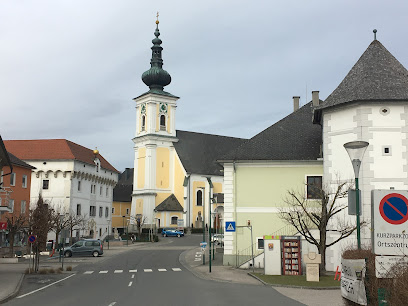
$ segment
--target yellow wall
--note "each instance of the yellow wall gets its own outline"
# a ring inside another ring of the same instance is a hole
[[[193,212],[193,220],[191,221],[195,222],[198,215],[198,212],[201,211],[201,215],[203,218],[203,206],[198,206],[196,205],[197,201],[197,191],[199,187],[205,187],[205,182],[203,181],[194,181],[193,184],[193,206],[192,204]],[[206,195],[207,191],[208,190],[203,190],[203,203],[208,199],[208,195]]]
[[[146,148],[139,148],[138,151],[138,175],[137,188],[143,188],[145,184],[145,168],[146,152]]]
[[[167,148],[157,148],[156,151],[156,187],[159,188],[163,188],[168,189],[169,187],[169,172],[170,166],[169,168],[170,160],[170,150]]]
[[[170,130],[170,124],[171,112],[171,108],[172,107],[168,106],[167,114],[166,125],[166,129],[168,133],[172,132]]]
[[[213,193],[221,193],[223,192],[222,187],[222,183],[213,183]]]
[[[174,194],[184,209],[184,189],[183,184],[185,176],[182,166],[179,160],[176,155],[175,153],[174,155]]]
[[[129,217],[131,210],[131,202],[117,202],[113,201],[112,206],[114,209],[114,213],[112,213],[112,228],[122,228],[123,226],[123,216],[125,216]],[[129,214],[126,214],[126,209],[129,209]]]

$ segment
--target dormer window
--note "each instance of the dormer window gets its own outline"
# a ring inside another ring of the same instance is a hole
[[[161,131],[165,131],[166,129],[166,119],[165,115],[161,115],[160,118],[160,129]]]
[[[141,130],[144,131],[145,131],[146,122],[146,118],[144,114],[142,117],[142,123]]]

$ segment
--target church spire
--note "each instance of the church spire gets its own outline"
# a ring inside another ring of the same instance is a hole
[[[151,68],[142,74],[142,80],[148,87],[149,85],[150,90],[163,91],[164,86],[167,86],[171,81],[171,77],[169,73],[162,68],[163,64],[162,56],[162,52],[163,48],[161,46],[162,40],[159,38],[160,34],[158,26],[159,25],[159,21],[157,18],[156,23],[156,29],[154,33],[155,37],[152,41],[153,45],[151,48],[152,50],[152,57],[150,62]],[[158,18],[158,13],[156,17]]]

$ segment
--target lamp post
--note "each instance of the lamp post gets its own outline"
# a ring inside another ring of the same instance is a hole
[[[368,142],[362,141],[355,141],[349,142],[344,144],[344,148],[345,148],[351,160],[355,175],[356,195],[356,202],[357,236],[357,241],[358,249],[361,249],[360,225],[360,209],[359,188],[359,184],[358,180],[359,176],[359,172],[363,156],[369,144]]]

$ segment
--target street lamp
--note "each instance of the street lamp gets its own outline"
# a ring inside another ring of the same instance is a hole
[[[368,142],[364,141],[355,141],[349,142],[344,144],[344,148],[345,148],[351,160],[355,175],[356,195],[356,204],[357,226],[357,239],[358,249],[361,249],[360,226],[360,206],[358,177],[362,159],[365,152],[369,144]]]

